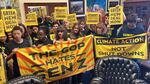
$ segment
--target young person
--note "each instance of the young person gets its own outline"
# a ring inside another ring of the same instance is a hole
[[[81,28],[80,30],[79,25],[78,23],[75,23],[72,28],[72,30],[70,36],[71,39],[76,39],[83,36],[81,32]]]
[[[42,28],[40,28],[37,34],[38,39],[35,43],[35,45],[40,47],[41,46],[51,44],[53,44],[53,41],[48,38],[47,38],[45,30]]]
[[[16,55],[15,55],[19,47],[20,48],[30,47],[30,43],[26,40],[25,41],[22,37],[23,33],[22,29],[18,26],[15,26],[12,31],[13,40],[11,41],[6,45],[5,52],[8,56],[6,60],[14,59],[13,60],[13,72],[14,78],[21,76],[20,75],[20,73],[17,60]]]

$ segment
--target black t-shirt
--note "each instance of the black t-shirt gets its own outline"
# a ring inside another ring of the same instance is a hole
[[[22,43],[17,43],[13,40],[11,41],[7,44],[5,49],[5,53],[8,55],[11,53],[14,48],[21,48],[30,47],[30,45],[29,41],[25,40],[24,39]],[[12,60],[13,58],[13,68],[14,76],[15,78],[21,75],[20,74],[20,73],[17,60],[16,55],[13,55]]]
[[[30,45],[29,41],[28,41],[24,39],[22,43],[16,43],[14,40],[10,41],[7,45],[6,43],[5,53],[8,55],[11,53],[14,48],[21,48],[30,47]]]
[[[145,30],[139,26],[135,27],[137,28],[131,29],[130,29],[126,26],[124,27],[120,30],[120,31],[118,35],[118,37],[126,37],[134,35],[141,34],[145,32]]]

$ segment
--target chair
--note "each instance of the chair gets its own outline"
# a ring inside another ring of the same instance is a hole
[[[38,77],[34,76],[23,76],[16,78],[9,81],[8,82],[7,84],[45,84],[45,81],[42,79]]]
[[[95,66],[95,72],[96,78],[94,78],[91,82],[91,84],[148,84],[145,81],[140,79],[140,69],[137,63],[129,59],[117,57],[110,57],[106,58],[98,59]]]

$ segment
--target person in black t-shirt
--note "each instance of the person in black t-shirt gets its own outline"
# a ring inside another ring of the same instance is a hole
[[[15,53],[17,52],[18,48],[21,48],[30,47],[30,45],[28,41],[23,39],[22,36],[22,30],[19,26],[15,26],[12,31],[13,40],[9,42],[6,46],[5,51],[6,54],[8,55],[6,59],[7,61],[11,59],[12,57],[13,61],[13,72],[14,78],[21,76],[20,75],[20,73],[17,60]]]
[[[36,46],[40,46],[44,45],[53,44],[53,41],[47,38],[46,35],[46,31],[45,33],[44,29],[39,29],[38,33],[37,34],[38,39],[35,43]]]

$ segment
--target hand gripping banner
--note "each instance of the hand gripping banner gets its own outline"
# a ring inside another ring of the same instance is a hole
[[[57,44],[51,45],[42,46],[41,48],[31,48],[33,47],[27,48],[23,48],[18,50],[17,55],[18,64],[19,66],[21,75],[29,75],[31,74],[43,77],[47,82],[51,82],[54,81],[75,75],[83,72],[88,71],[94,68],[94,63],[93,44],[93,40],[92,36],[88,36],[86,37],[80,38],[76,40],[67,41],[65,42],[61,42]]]
[[[129,58],[142,59],[148,59],[148,50],[147,35],[145,34],[140,34],[138,35],[129,37],[121,38],[114,38],[110,39],[112,38],[99,37],[95,37],[94,39],[95,45],[96,57],[99,58],[105,57],[116,56],[120,56]]]

